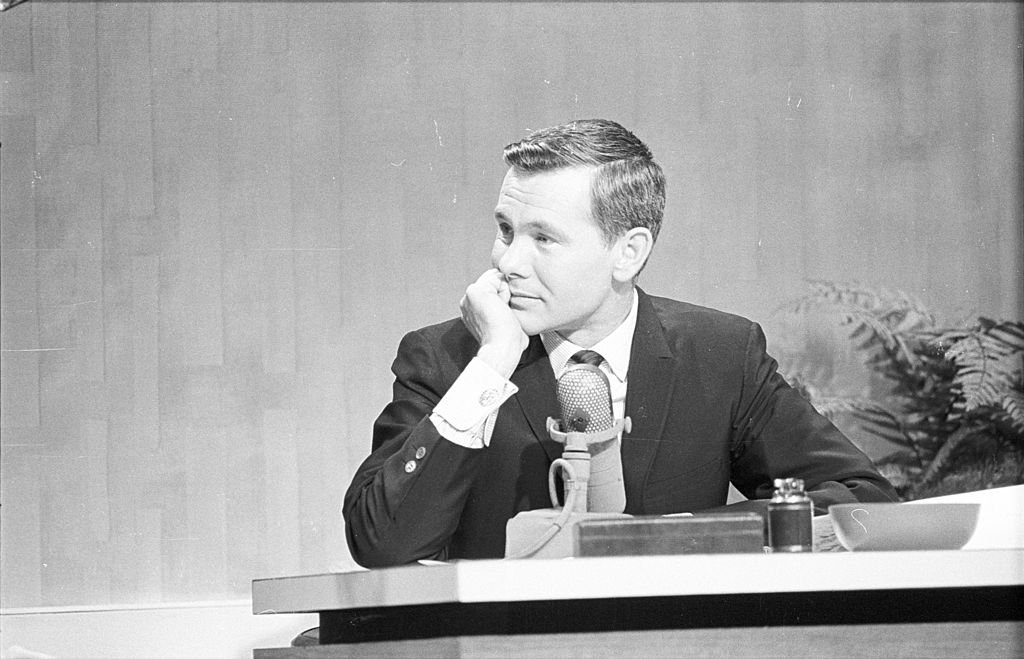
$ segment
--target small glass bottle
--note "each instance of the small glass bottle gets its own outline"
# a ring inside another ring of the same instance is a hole
[[[768,532],[770,549],[774,552],[810,552],[813,548],[812,519],[814,506],[804,490],[804,480],[797,478],[779,478],[774,480],[775,489],[772,498],[768,504]]]

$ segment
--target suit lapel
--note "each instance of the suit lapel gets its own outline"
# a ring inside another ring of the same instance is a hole
[[[674,387],[673,369],[675,363],[665,338],[661,323],[648,296],[639,289],[637,324],[632,343],[628,376],[626,415],[631,419],[632,431],[623,437],[622,450],[624,482],[627,502],[626,514],[643,514],[643,496],[646,480],[662,437]]]
[[[646,294],[638,290],[639,298],[637,324],[633,339],[629,366],[626,411],[632,422],[632,430],[629,436],[645,439],[661,439],[674,388],[673,372],[675,361],[664,336],[663,328],[650,299]]]
[[[533,336],[511,380],[520,388],[515,398],[530,428],[543,447],[550,461],[560,457],[563,447],[549,438],[546,423],[547,417],[558,417],[559,411],[557,401],[556,384],[546,352],[539,336]]]

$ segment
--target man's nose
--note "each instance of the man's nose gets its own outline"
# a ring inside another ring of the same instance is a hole
[[[493,266],[506,277],[523,277],[527,274],[528,266],[528,258],[526,241],[517,238],[506,244],[502,244],[496,248],[492,256]]]

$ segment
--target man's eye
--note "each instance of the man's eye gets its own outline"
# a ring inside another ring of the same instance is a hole
[[[512,236],[512,232],[511,228],[507,225],[498,225],[498,236],[502,241],[506,242],[510,242]]]

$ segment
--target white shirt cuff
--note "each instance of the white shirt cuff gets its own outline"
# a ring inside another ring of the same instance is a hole
[[[441,435],[450,441],[469,448],[482,448],[489,445],[490,438],[498,408],[519,390],[517,386],[499,374],[484,361],[474,357],[435,408],[430,418]]]

